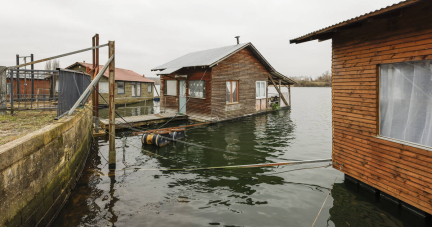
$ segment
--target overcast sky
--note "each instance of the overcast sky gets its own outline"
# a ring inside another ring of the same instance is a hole
[[[155,75],[150,69],[191,52],[236,44],[234,36],[240,35],[240,43],[252,42],[275,69],[287,76],[310,76],[315,77],[326,71],[331,69],[331,40],[322,42],[314,41],[301,44],[289,44],[289,40],[342,21],[398,2],[399,0],[268,0],[254,1],[250,0],[238,1],[206,1],[202,0],[192,1],[177,0],[169,1],[160,0],[156,1],[116,1],[102,0],[70,1],[11,0],[2,2],[2,11],[0,15],[1,34],[0,39],[0,65],[10,66],[15,64],[16,53],[22,56],[34,54],[36,60],[92,46],[90,37],[99,32],[101,44],[114,39],[116,46],[116,67],[125,68],[150,77]],[[60,59],[61,68],[66,67],[78,61],[91,62],[91,51]],[[108,48],[100,50],[100,63],[105,64],[108,54]],[[36,68],[43,69],[44,63],[39,63]]]

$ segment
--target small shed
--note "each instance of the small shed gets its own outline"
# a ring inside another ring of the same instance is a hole
[[[135,103],[147,100],[153,100],[154,96],[154,81],[150,79],[131,70],[124,69],[115,67],[115,102],[116,104],[131,103]],[[109,93],[109,89],[108,82],[109,72],[107,69],[99,82],[99,92],[104,99],[108,101]],[[92,70],[92,64],[87,63],[83,62],[77,62],[65,68],[68,69],[87,73]],[[108,103],[105,103],[103,99],[99,99],[99,104],[103,104],[108,105]],[[99,64],[99,71],[104,67]]]
[[[198,120],[225,120],[253,114],[271,109],[268,100],[268,85],[273,85],[279,92],[284,85],[288,87],[296,82],[276,71],[251,43],[245,43],[190,53],[152,69],[152,71],[157,71],[157,75],[161,75],[161,101],[166,107],[185,114]],[[281,101],[289,108],[290,104],[289,97],[281,96]]]
[[[422,215],[432,214],[432,45],[432,0],[407,0],[319,30],[292,40],[296,44],[314,40],[322,41],[332,39],[332,106],[333,146],[332,155],[334,168],[339,169],[350,179],[358,180],[361,185],[367,185],[382,196],[395,198],[402,207],[412,208]]]

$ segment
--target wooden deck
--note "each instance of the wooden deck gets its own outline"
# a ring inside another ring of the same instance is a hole
[[[162,123],[166,122],[171,119],[172,119],[171,121],[181,120],[185,120],[189,117],[186,115],[179,115],[175,116],[175,113],[159,113],[161,114],[156,114],[146,115],[134,116],[124,117],[123,116],[124,120],[121,118],[115,118],[115,128],[118,129],[125,128],[133,126],[133,127],[147,125]],[[106,129],[108,129],[109,121],[108,119],[102,119],[104,120],[100,120],[100,125]],[[175,117],[174,119],[171,118]]]

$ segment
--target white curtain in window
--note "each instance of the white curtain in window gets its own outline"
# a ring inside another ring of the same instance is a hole
[[[99,84],[99,93],[109,93],[109,83],[106,81],[100,81]]]
[[[167,80],[167,95],[172,95],[176,96],[177,94],[177,81],[175,80]]]
[[[421,61],[417,62],[409,62],[392,64],[388,64],[380,66],[380,135],[388,137],[432,147],[432,84],[431,61]]]
[[[136,85],[136,92],[137,96],[139,96],[140,98],[141,94],[141,83],[138,82]]]
[[[226,83],[227,88],[226,93],[226,101],[229,103],[233,102],[231,100],[231,83],[232,82],[228,81]]]
[[[134,97],[136,96],[136,86],[135,88],[136,84],[137,83],[131,83],[131,96]]]
[[[256,81],[256,98],[258,99],[265,98],[266,96],[266,82],[264,81]]]
[[[192,81],[189,81],[189,93],[190,97],[201,98],[205,98],[205,81],[194,80],[190,80]]]

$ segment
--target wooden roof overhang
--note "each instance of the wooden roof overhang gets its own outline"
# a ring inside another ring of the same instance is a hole
[[[378,10],[356,17],[339,23],[316,31],[297,38],[290,40],[291,45],[293,43],[297,44],[313,40],[324,41],[330,39],[332,39],[334,35],[339,31],[363,26],[364,23],[372,20],[378,18],[382,18],[398,16],[401,14],[401,10],[406,7],[419,2],[424,1],[429,1],[427,0],[406,0]]]

